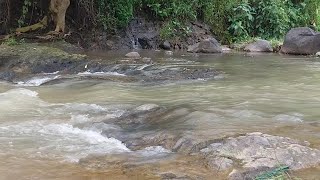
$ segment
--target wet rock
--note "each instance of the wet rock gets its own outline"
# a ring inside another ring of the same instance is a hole
[[[136,59],[139,59],[140,58],[140,54],[137,52],[130,52],[126,54],[125,57]]]
[[[161,179],[164,180],[195,180],[195,178],[192,178],[188,176],[177,176],[176,174],[170,173],[164,173],[162,174],[161,175]]]
[[[162,131],[162,132],[155,133],[145,134],[141,137],[132,139],[128,139],[123,142],[127,145],[127,147],[133,150],[139,150],[143,149],[147,147],[156,146],[160,146],[166,149],[172,149],[176,142],[178,138],[177,136],[171,133],[166,131]]]
[[[220,45],[216,39],[212,38],[208,39],[207,39],[200,41],[200,42],[193,45],[189,46],[187,51],[189,52],[196,53],[221,53],[222,51],[222,49]]]
[[[173,52],[171,51],[165,51],[165,54],[169,56],[173,55]]]
[[[112,119],[111,121],[109,120],[106,122],[113,122],[123,128],[128,128],[135,129],[141,126],[146,126],[150,125],[151,122],[157,121],[158,117],[162,114],[166,112],[166,109],[153,104],[146,104],[133,109],[128,111],[122,115],[118,118]]]
[[[141,73],[141,79],[142,79],[147,82],[165,81],[172,80],[186,80],[205,79],[214,78],[215,76],[219,74],[219,72],[211,68],[207,68],[199,67],[201,68],[193,67],[181,67],[169,68],[171,67],[165,68],[160,68],[155,66],[151,66],[153,67],[147,69],[142,75]]]
[[[258,40],[254,42],[247,45],[246,46],[244,49],[244,51],[253,52],[272,52],[273,50],[272,46],[270,42],[266,40]]]
[[[145,104],[140,106],[134,109],[137,111],[151,111],[156,109],[160,107],[159,106],[155,104]]]
[[[294,28],[289,31],[286,35],[284,43],[281,49],[281,52],[287,54],[293,54],[302,55],[315,54],[320,51],[320,33],[313,30],[307,27],[300,27],[298,28]]]
[[[177,177],[175,174],[171,173],[163,173],[162,175],[161,173],[161,178],[164,179],[173,179]]]
[[[12,81],[14,79],[15,75],[16,74],[12,71],[3,71],[5,72],[0,72],[0,79],[7,81]]]
[[[171,48],[171,46],[170,42],[166,40],[167,41],[165,41],[159,46],[163,49],[166,50],[170,50]]]
[[[212,169],[219,171],[224,171],[229,169],[233,167],[234,163],[233,160],[230,159],[225,157],[209,157],[205,159],[207,160],[207,166]]]
[[[210,144],[208,147],[201,150],[201,153],[210,160],[213,156],[220,157],[227,157],[238,162],[241,162],[241,165],[244,169],[243,174],[250,171],[255,172],[259,169],[263,168],[267,168],[271,169],[276,167],[280,165],[284,165],[288,166],[292,170],[297,170],[312,167],[320,164],[320,150],[310,148],[306,143],[302,143],[298,141],[288,138],[276,136],[269,135],[260,133],[251,133],[242,136],[236,137],[230,137],[226,139]]]
[[[84,64],[87,60],[85,55],[68,53],[67,52],[57,48],[45,46],[40,46],[37,44],[27,44],[25,45],[10,46],[2,45],[0,47],[0,59],[2,59],[0,63],[0,71],[14,72],[14,77],[28,73],[34,74],[39,73],[52,73],[58,71],[63,71],[67,73],[73,73],[83,71],[85,66]],[[2,78],[5,79],[5,77]]]
[[[81,78],[86,78],[103,80],[122,81],[136,81],[151,82],[184,80],[197,79],[208,79],[213,78],[220,73],[211,68],[193,66],[183,67],[171,66],[170,62],[165,65],[163,62],[159,63],[157,61],[150,58],[135,58],[141,56],[136,52],[131,52],[128,56],[134,58],[126,58],[125,60],[113,61],[105,61],[97,59],[90,59],[85,55],[69,53],[58,48],[45,46],[41,44],[27,44],[10,47],[12,46],[0,45],[0,65],[1,79],[11,81],[19,81],[27,75],[31,75],[47,73],[53,73],[59,71],[59,74],[65,75],[69,74],[88,73],[85,75],[81,75]],[[115,74],[115,76],[111,76],[110,74]],[[98,74],[93,74],[97,72]]]
[[[224,52],[228,52],[232,51],[232,49],[225,45],[223,46],[222,47],[222,51]]]

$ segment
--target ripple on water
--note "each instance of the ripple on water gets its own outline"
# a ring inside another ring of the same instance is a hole
[[[298,113],[292,113],[288,114],[282,114],[276,115],[273,119],[277,121],[286,122],[299,122],[299,123],[303,122],[303,116],[305,115]]]

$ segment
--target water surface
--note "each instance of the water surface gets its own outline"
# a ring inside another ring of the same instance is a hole
[[[68,79],[57,84],[36,86],[46,81],[45,77],[16,84],[0,82],[0,179],[11,179],[15,177],[19,179],[106,179],[124,179],[129,177],[116,168],[111,168],[112,172],[107,169],[97,169],[78,164],[81,159],[94,155],[112,155],[143,162],[152,159],[159,164],[159,170],[166,170],[161,165],[168,168],[177,162],[181,162],[181,171],[190,171],[190,167],[180,161],[178,156],[172,157],[172,152],[161,147],[150,147],[137,151],[132,151],[121,140],[100,133],[119,134],[127,132],[114,124],[93,125],[109,118],[118,117],[128,110],[141,105],[150,103],[178,110],[172,112],[172,118],[160,124],[156,127],[146,127],[146,129],[133,130],[132,136],[162,131],[181,134],[198,139],[211,139],[246,132],[253,132],[257,131],[290,137],[311,142],[312,147],[320,148],[320,61],[316,58],[300,56],[284,56],[272,54],[243,54],[203,55],[197,56],[177,53],[174,57],[153,54],[149,52],[144,55],[163,62],[173,66],[180,66],[182,60],[190,65],[211,67],[224,72],[215,79],[207,80],[200,79],[187,81],[154,83],[134,82],[130,83],[93,80]],[[131,172],[129,179],[149,179],[156,178],[148,175],[147,170],[142,168],[146,173]],[[319,177],[315,168],[298,174],[304,178],[308,174],[313,177]],[[120,55],[96,54],[100,58],[108,60],[120,59]],[[201,169],[194,167],[193,171],[201,173]],[[161,161],[169,157],[171,163]],[[55,78],[56,74],[49,77]]]

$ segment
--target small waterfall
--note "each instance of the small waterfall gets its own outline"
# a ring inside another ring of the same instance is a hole
[[[134,37],[131,38],[132,48],[135,49],[141,49],[141,47],[139,43],[138,38]]]

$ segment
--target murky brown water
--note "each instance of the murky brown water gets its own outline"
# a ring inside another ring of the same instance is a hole
[[[131,83],[123,83],[93,80],[68,80],[58,84],[39,86],[14,85],[2,82],[0,88],[0,179],[83,179],[87,180],[110,179],[160,179],[153,171],[161,173],[173,171],[183,175],[185,171],[195,176],[207,174],[207,179],[218,178],[215,172],[211,172],[191,157],[173,154],[160,147],[155,147],[137,152],[131,151],[119,140],[101,135],[101,130],[121,133],[122,129],[109,125],[100,129],[92,126],[92,122],[99,122],[107,118],[119,116],[129,107],[135,107],[143,104],[152,103],[169,108],[182,107],[184,115],[148,131],[166,131],[174,133],[179,133],[201,139],[206,139],[245,132],[253,132],[257,131],[309,141],[312,147],[320,148],[320,60],[315,58],[284,56],[270,54],[260,55],[233,54],[221,55],[182,56],[179,54],[173,57],[150,55],[150,52],[145,54],[156,60],[176,62],[177,67],[181,59],[188,60],[193,64],[211,67],[226,72],[214,80],[199,80],[175,82],[169,82],[157,84]],[[117,155],[119,163],[111,166],[78,163],[84,158],[96,154],[106,156]],[[319,169],[315,168],[298,172],[297,176],[307,179],[320,179]],[[123,165],[123,161],[130,160],[129,156],[134,156],[139,165]],[[110,59],[109,55],[97,54],[103,58]]]

